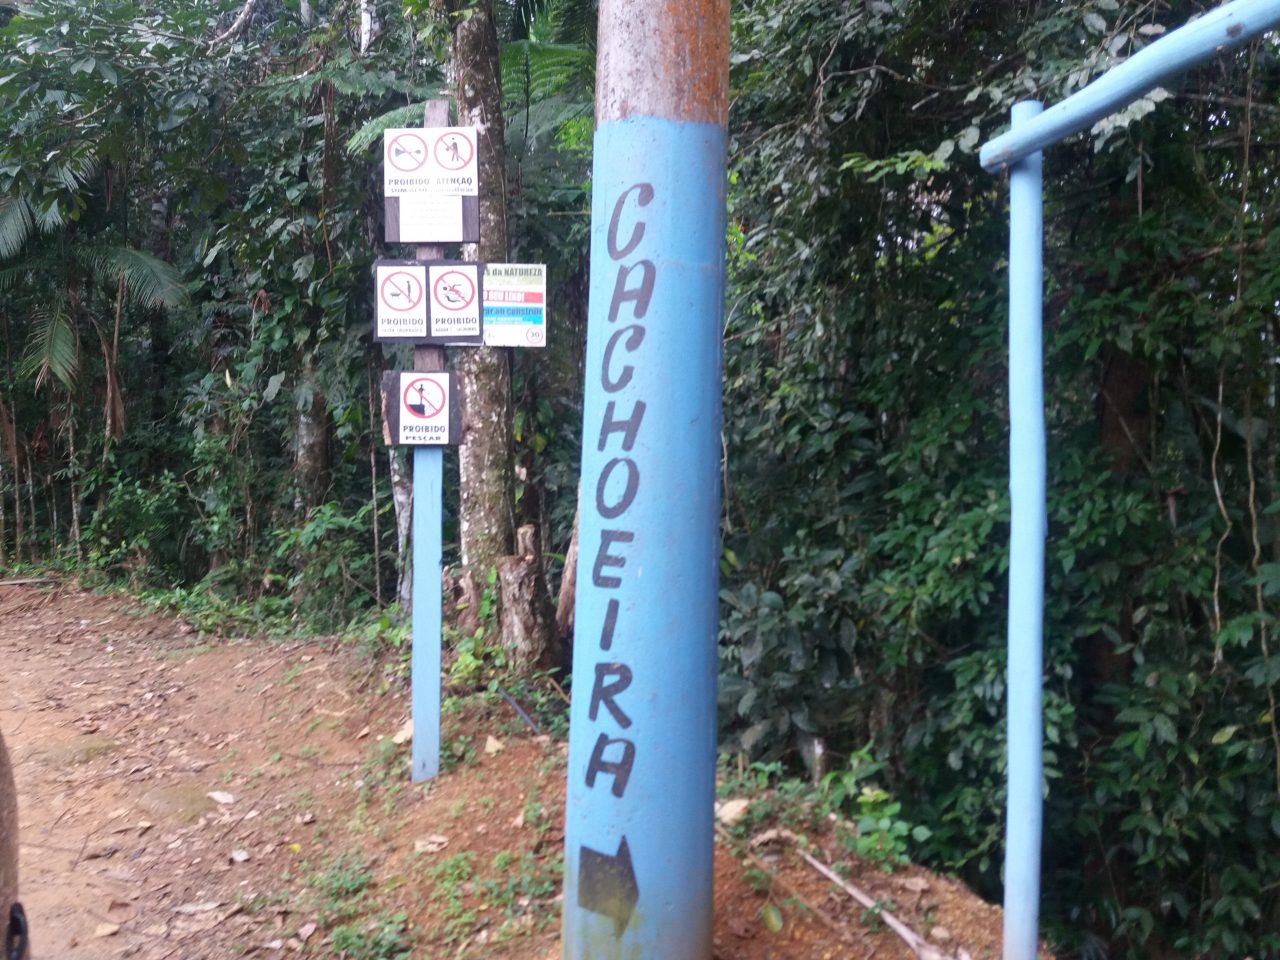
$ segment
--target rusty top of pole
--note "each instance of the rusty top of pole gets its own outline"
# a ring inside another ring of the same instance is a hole
[[[678,121],[728,125],[729,0],[601,0],[599,14],[596,125],[637,116],[657,117]]]

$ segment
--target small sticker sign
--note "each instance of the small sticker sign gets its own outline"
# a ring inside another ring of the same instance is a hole
[[[384,131],[384,197],[410,197],[424,194],[440,197],[478,196],[478,154],[476,129],[469,127],[446,127],[442,128],[394,128]]]
[[[450,343],[482,343],[481,284],[481,263],[442,262],[429,264],[427,271],[430,296],[430,335],[433,340]]]
[[[484,272],[483,313],[483,333],[485,345],[495,347],[544,347],[546,343],[546,265],[516,264],[486,264]]]
[[[380,261],[375,264],[376,304],[375,339],[406,339],[425,340],[428,335],[428,308],[426,294],[426,280],[427,270],[426,265],[412,262]]]
[[[386,372],[383,377],[383,408],[387,441],[395,445],[456,445],[460,438],[460,414],[452,375],[445,372]]]

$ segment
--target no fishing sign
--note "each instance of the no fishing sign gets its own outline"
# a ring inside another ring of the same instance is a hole
[[[483,344],[485,281],[482,265],[474,262],[380,260],[375,263],[375,312],[374,339],[380,341],[402,341],[426,344],[459,345],[478,345]]]
[[[461,411],[453,375],[445,372],[406,372],[388,371],[383,374],[383,402],[384,440],[390,445],[457,445],[461,437]]]

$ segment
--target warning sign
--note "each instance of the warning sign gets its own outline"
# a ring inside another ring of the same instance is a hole
[[[428,335],[428,309],[426,295],[426,280],[427,270],[426,265],[412,262],[380,261],[375,264],[376,308],[375,339],[406,339],[425,340]]]
[[[428,287],[430,291],[430,333],[432,338],[446,342],[482,342],[480,263],[445,262],[429,264],[428,269]]]
[[[544,347],[546,343],[546,265],[514,264],[485,264],[484,276],[483,305],[484,344],[495,347]]]
[[[434,157],[440,167],[451,172],[464,171],[473,165],[475,158],[475,141],[461,136],[456,131],[447,131],[436,136],[434,148]]]
[[[390,372],[384,375],[384,415],[390,442],[400,445],[442,445],[457,444],[460,418],[451,374],[443,372]]]
[[[446,127],[442,128],[395,128],[384,131],[384,197],[408,197],[422,195],[441,197],[478,196],[477,131],[469,127]]]

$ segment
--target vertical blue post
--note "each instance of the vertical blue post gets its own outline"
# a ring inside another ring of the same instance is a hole
[[[1007,803],[1003,937],[1005,960],[1034,960],[1037,954],[1042,812],[1042,668],[1044,569],[1046,525],[1046,468],[1042,346],[1043,250],[1043,211],[1041,154],[1037,151],[1011,166],[1010,190],[1009,323],[1009,381],[1011,533],[1009,568],[1008,637]],[[1013,105],[1011,122],[1014,128],[1038,115],[1043,109],[1039,102],[1029,101]]]
[[[440,760],[442,605],[441,593],[443,482],[443,447],[417,445],[413,450],[412,562],[412,645],[411,668],[413,738],[412,743],[411,776],[414,783],[430,779],[438,774]]]
[[[715,778],[720,466],[729,0],[601,0],[594,152],[590,309],[587,348],[575,641],[566,814],[565,888],[562,947],[564,960],[710,960],[712,953],[713,802]]]

